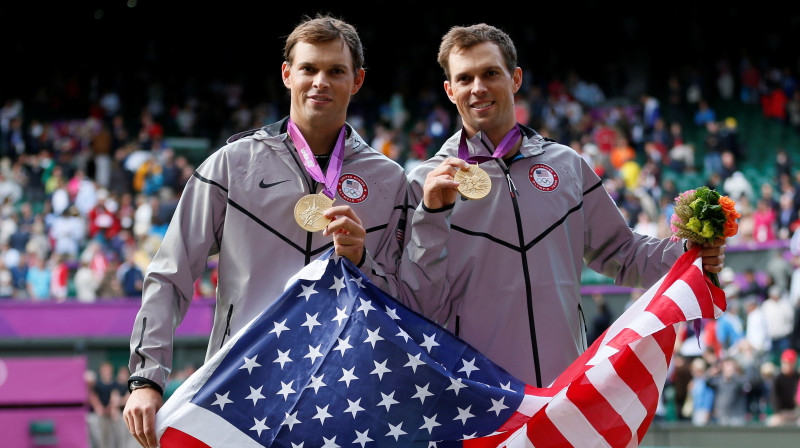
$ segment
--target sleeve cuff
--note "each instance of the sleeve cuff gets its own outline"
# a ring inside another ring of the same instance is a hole
[[[421,205],[423,210],[429,213],[438,213],[446,211],[451,209],[454,208],[455,203],[444,206],[440,208],[435,209],[431,209],[425,206],[424,202],[420,202]]]

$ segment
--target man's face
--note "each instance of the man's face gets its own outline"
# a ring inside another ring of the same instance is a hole
[[[522,72],[519,66],[510,73],[505,65],[500,48],[495,44],[488,41],[468,48],[455,48],[451,53],[448,61],[451,78],[443,83],[449,99],[456,105],[469,137],[480,131],[484,131],[496,143],[516,124],[513,97],[521,85]]]
[[[300,42],[292,49],[294,61],[290,67],[286,61],[282,67],[282,75],[285,86],[291,90],[291,118],[300,125],[323,125],[340,128],[344,123],[351,95],[355,94],[360,88],[364,79],[364,69],[354,72],[350,50],[341,39],[317,43]]]

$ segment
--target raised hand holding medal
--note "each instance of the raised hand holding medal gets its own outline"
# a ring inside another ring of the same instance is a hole
[[[491,180],[489,176],[478,164],[485,161],[503,157],[510,151],[521,138],[521,132],[516,124],[504,137],[491,156],[469,156],[466,135],[466,130],[462,129],[458,153],[460,159],[464,160],[470,163],[468,170],[458,170],[454,176],[454,180],[459,183],[458,190],[463,196],[469,199],[480,199],[486,196],[491,190]]]
[[[288,131],[296,149],[306,169],[314,180],[324,185],[323,191],[317,194],[308,194],[302,197],[296,204],[294,210],[294,217],[300,227],[310,232],[314,232],[322,230],[332,221],[323,215],[323,212],[332,206],[335,198],[335,192],[334,187],[338,180],[342,168],[345,130],[344,125],[341,130],[329,162],[326,173],[323,173],[311,149],[295,124],[289,118],[288,125]]]

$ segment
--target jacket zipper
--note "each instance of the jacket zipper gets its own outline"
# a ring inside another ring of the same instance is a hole
[[[233,310],[233,305],[231,304],[228,311],[226,319],[226,325],[220,345],[220,349],[222,348],[225,342],[226,337],[230,335],[230,327]]]
[[[136,354],[142,358],[140,368],[144,370],[146,360],[144,356],[140,352],[143,343],[143,339],[145,334],[147,321],[147,317],[143,317],[142,328],[139,341],[135,349]]]
[[[542,383],[539,353],[535,325],[533,305],[532,289],[529,272],[529,267],[525,251],[521,250],[521,261],[525,283],[527,302],[527,309],[533,358],[534,358],[537,387],[543,387]],[[519,195],[510,175],[510,170],[504,164],[497,160],[498,164],[505,174],[514,209],[518,233],[519,245],[521,249],[525,246],[522,222],[517,198]]]
[[[582,335],[582,340],[584,343],[582,349],[585,352],[588,348],[588,329],[581,303],[578,303],[579,324]]]
[[[288,141],[284,141],[284,144],[289,150],[292,157],[303,175],[302,176],[308,185],[310,194],[314,194],[316,191],[317,182],[309,177],[303,164],[297,159],[296,154],[289,145]],[[304,256],[304,266],[308,265],[311,261],[311,257],[313,234],[312,232],[307,232],[306,245]]]

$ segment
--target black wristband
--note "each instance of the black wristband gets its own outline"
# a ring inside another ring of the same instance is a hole
[[[439,208],[435,209],[431,209],[425,206],[424,202],[421,203],[421,204],[424,211],[431,213],[437,213],[445,211],[454,208],[455,203],[449,204]]]
[[[151,387],[163,396],[163,390],[158,384],[153,381],[143,377],[135,376],[131,376],[128,381],[128,390],[132,392],[136,388],[140,388],[143,386],[147,386]]]

